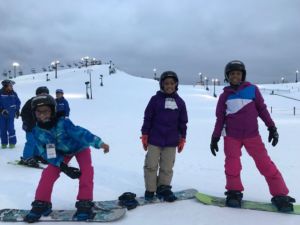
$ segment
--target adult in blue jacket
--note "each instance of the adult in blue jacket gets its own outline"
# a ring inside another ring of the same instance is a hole
[[[57,116],[59,117],[63,117],[68,118],[70,113],[70,110],[68,102],[64,97],[64,93],[62,89],[57,89],[56,92],[56,97],[57,111]]]
[[[1,88],[0,93],[0,119],[1,141],[1,146],[3,149],[6,148],[9,143],[9,148],[14,148],[16,143],[16,137],[14,125],[14,120],[15,118],[19,118],[20,114],[20,105],[21,103],[16,92],[13,90],[13,86],[15,82],[11,80],[3,80],[1,83],[3,87]]]

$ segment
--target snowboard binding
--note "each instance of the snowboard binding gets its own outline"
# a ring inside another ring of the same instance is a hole
[[[75,212],[74,217],[79,221],[85,221],[89,219],[94,219],[92,218],[96,215],[95,214],[93,211],[94,203],[92,201],[88,200],[80,200],[76,202],[75,206],[77,209],[76,214]]]
[[[284,212],[290,212],[294,210],[292,202],[293,203],[297,202],[296,201],[295,199],[289,196],[274,196],[271,200],[272,204],[279,210],[277,211]]]
[[[177,198],[174,194],[171,189],[173,187],[169,185],[160,185],[157,189],[156,194],[159,199],[164,201],[171,202],[175,202],[173,201],[177,200]]]
[[[139,204],[135,198],[136,196],[136,194],[130,192],[127,192],[123,193],[120,197],[119,195],[118,201],[119,199],[119,205],[125,207],[129,210],[136,208]]]
[[[24,217],[24,221],[30,223],[37,222],[41,217],[42,216],[48,216],[52,211],[52,204],[49,202],[42,201],[36,200],[31,204],[32,206],[32,208],[28,214]]]
[[[225,201],[226,206],[236,208],[241,208],[241,203],[243,196],[243,194],[239,191],[230,190],[224,193],[227,197],[226,198],[226,203]]]

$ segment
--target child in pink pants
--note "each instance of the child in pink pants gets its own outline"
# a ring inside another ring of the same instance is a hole
[[[225,68],[225,80],[231,84],[224,88],[224,92],[220,96],[217,104],[216,113],[217,118],[212,136],[210,147],[212,154],[215,156],[218,149],[218,143],[222,132],[224,137],[225,166],[226,182],[226,205],[230,207],[241,207],[244,187],[241,181],[240,174],[242,167],[240,158],[242,154],[241,150],[243,146],[253,159],[259,171],[266,179],[271,195],[273,196],[271,200],[278,210],[283,212],[292,211],[294,199],[288,196],[289,191],[279,170],[270,158],[259,134],[257,117],[260,117],[268,128],[269,132],[269,140],[274,147],[278,142],[279,137],[275,124],[271,118],[258,87],[250,83],[245,81],[246,75],[245,65],[240,60],[235,60],[228,63]]]
[[[56,101],[49,95],[41,95],[32,99],[31,108],[37,123],[32,132],[39,155],[49,163],[48,167],[43,170],[36,192],[35,199],[32,203],[32,208],[29,213],[25,216],[24,220],[29,223],[37,222],[41,216],[46,216],[50,214],[52,210],[51,196],[54,184],[59,177],[61,172],[73,179],[79,179],[79,189],[75,206],[77,210],[74,216],[77,220],[84,221],[90,219],[93,215],[93,178],[94,172],[92,164],[90,146],[98,149],[103,148],[105,153],[109,152],[109,146],[102,141],[101,138],[93,134],[89,131],[79,126],[75,126],[69,119],[62,117],[57,117],[56,112]],[[74,156],[79,164],[80,169],[68,166],[68,163]]]

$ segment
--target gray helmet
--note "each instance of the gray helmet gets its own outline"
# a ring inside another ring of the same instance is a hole
[[[159,83],[161,91],[162,89],[163,91],[163,83],[166,78],[173,78],[176,83],[177,83],[176,88],[176,92],[178,89],[178,81],[179,83],[178,77],[176,73],[172,71],[166,71],[162,73],[160,77]]]
[[[242,81],[245,81],[246,75],[246,70],[245,66],[243,62],[238,60],[235,60],[231,61],[226,65],[224,73],[225,77],[225,81],[229,82],[229,73],[232,71],[241,71],[242,73]]]

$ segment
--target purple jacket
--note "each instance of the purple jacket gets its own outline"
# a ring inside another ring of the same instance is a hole
[[[212,137],[220,137],[223,129],[224,128],[226,134],[222,135],[237,138],[250,138],[259,135],[257,117],[260,117],[264,122],[267,127],[276,126],[271,118],[258,87],[248,82],[243,82],[236,91],[232,87],[228,86],[223,89],[224,91],[220,96],[217,104],[216,113],[217,120],[216,121],[215,126]]]
[[[161,147],[177,147],[180,138],[186,138],[186,134],[188,118],[185,103],[181,97],[176,93],[168,95],[160,91],[158,91],[150,100],[145,110],[144,117],[144,122],[141,130],[143,135],[148,135],[148,142],[153,145]]]

